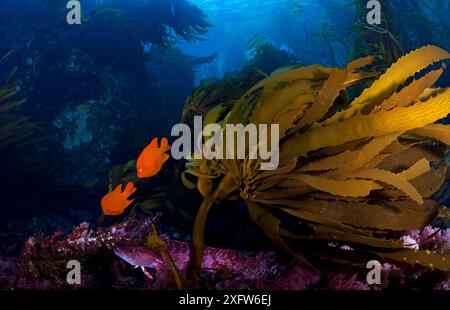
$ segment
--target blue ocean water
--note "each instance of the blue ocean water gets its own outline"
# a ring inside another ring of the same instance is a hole
[[[249,57],[247,50],[247,42],[256,35],[264,36],[279,48],[303,54],[302,62],[306,64],[319,63],[330,65],[344,65],[347,61],[346,48],[342,43],[330,42],[333,47],[334,56],[330,56],[330,49],[324,45],[324,38],[321,32],[332,30],[331,36],[344,38],[353,22],[355,13],[353,8],[344,1],[263,1],[240,1],[227,0],[223,1],[194,1],[201,9],[205,11],[214,27],[205,35],[205,40],[193,44],[179,43],[183,50],[190,54],[209,53],[219,51],[217,62],[201,68],[196,81],[211,75],[220,75],[240,69]],[[314,49],[314,53],[307,52]]]
[[[303,64],[319,63],[331,66],[344,66],[351,57],[351,50],[355,42],[355,38],[350,32],[357,19],[354,4],[359,1],[333,0],[259,0],[255,1],[235,0],[216,0],[204,1],[192,1],[208,15],[208,19],[214,26],[205,36],[205,40],[189,44],[180,41],[181,48],[191,55],[202,55],[219,51],[218,58],[214,64],[202,66],[196,80],[213,75],[221,75],[241,68],[248,56],[246,52],[246,44],[254,35],[263,35],[279,48],[295,52]],[[449,46],[449,40],[444,30],[450,28],[450,23],[446,15],[449,10],[450,1],[425,1],[389,0],[391,21],[396,32],[395,36],[401,41],[404,52],[429,44],[439,45],[445,48]],[[368,1],[361,1],[363,8]],[[365,12],[371,12],[368,8]]]

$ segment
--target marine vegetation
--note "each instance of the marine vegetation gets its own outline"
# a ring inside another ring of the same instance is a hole
[[[351,34],[355,39],[355,46],[351,53],[351,59],[372,55],[373,56],[377,56],[381,64],[377,64],[379,70],[387,68],[391,64],[395,62],[403,53],[403,48],[398,34],[393,24],[391,11],[393,11],[389,2],[381,2],[382,9],[381,10],[381,25],[368,25],[365,21],[367,14],[367,1],[354,0],[356,11],[356,20],[351,30]]]
[[[168,45],[177,38],[187,41],[194,41],[200,39],[202,34],[205,34],[211,25],[208,23],[206,15],[195,5],[188,1],[182,0],[135,1],[127,3],[119,0],[104,0],[101,8],[116,8],[122,11],[129,17],[129,21],[137,35],[142,38],[144,44],[150,42],[161,45]],[[172,38],[172,40],[167,40],[167,38]]]
[[[450,89],[432,88],[445,69],[431,65],[450,58],[450,54],[436,46],[425,46],[402,57],[377,79],[373,79],[377,72],[362,70],[374,62],[375,58],[370,56],[350,62],[346,68],[330,68],[317,65],[305,67],[292,67],[277,71],[251,88],[229,108],[226,102],[212,109],[206,116],[205,123],[232,124],[280,124],[280,167],[273,171],[261,171],[259,160],[189,160],[183,179],[186,186],[201,192],[203,200],[196,217],[193,230],[194,252],[188,275],[194,284],[200,277],[200,268],[204,251],[204,232],[209,212],[214,203],[238,196],[245,204],[252,219],[279,248],[310,266],[318,259],[335,261],[343,263],[368,262],[367,258],[376,258],[399,263],[422,266],[436,270],[448,271],[450,267],[450,253],[444,252],[406,249],[401,238],[407,231],[421,229],[438,219],[441,209],[434,196],[440,190],[446,179],[445,149],[450,143],[450,127],[436,123],[450,114]],[[354,94],[361,85],[369,85],[361,92]],[[352,248],[350,252],[341,246]],[[246,150],[248,154],[257,150]]]
[[[18,99],[14,100],[18,90],[17,83],[14,76],[17,69],[16,67],[12,72],[9,73],[4,82],[6,84],[0,86],[0,154],[8,149],[9,152],[14,149],[26,147],[38,142],[38,140],[33,139],[35,132],[39,127],[36,123],[31,122],[29,117],[22,117],[13,112],[26,102],[26,99]],[[0,65],[5,62],[8,57],[13,52],[9,52],[0,59]]]
[[[2,204],[3,219],[7,218],[9,214],[17,210],[17,206],[23,207],[24,205],[29,206],[27,203],[22,203],[24,197],[30,197],[30,193],[44,184],[50,170],[50,166],[40,162],[43,146],[43,141],[46,136],[41,128],[40,124],[36,122],[24,112],[25,105],[28,105],[27,99],[23,97],[17,76],[16,77],[17,68],[6,69],[9,57],[13,54],[13,50],[0,58],[0,69],[5,75],[0,76],[0,176],[3,181],[0,190],[0,195],[3,197]],[[42,181],[26,190],[27,194],[20,197],[16,197],[16,193],[19,189],[23,195],[25,184],[29,184],[30,179]],[[13,202],[21,202],[13,205]]]
[[[12,289],[74,289],[66,281],[67,269],[66,262],[75,258],[83,265],[83,279],[77,289],[131,289],[172,289],[177,286],[170,272],[169,262],[159,253],[145,246],[145,238],[151,232],[154,221],[148,220],[130,220],[107,227],[91,229],[87,223],[80,224],[66,235],[58,231],[48,237],[37,235],[26,240],[20,259],[0,256],[0,285]],[[208,288],[220,290],[250,289],[271,290],[294,290],[317,289],[350,290],[366,290],[370,287],[364,282],[367,272],[366,265],[355,265],[345,271],[319,267],[313,270],[294,261],[284,262],[278,259],[276,251],[254,252],[208,247],[205,252],[202,268],[208,276]],[[375,289],[390,289],[393,282],[396,288],[409,289],[425,288],[448,289],[449,283],[445,276],[427,269],[398,268],[390,264],[383,264],[381,285],[376,285]],[[189,243],[172,240],[162,235],[161,240],[166,244],[168,253],[177,269],[184,271],[188,265],[191,249]],[[450,229],[437,234],[431,227],[425,227],[424,232],[416,231],[408,235],[408,240],[416,241],[427,240],[427,249],[438,249],[443,243],[450,247]]]
[[[147,144],[148,132],[154,130],[155,134],[166,132],[171,123],[177,122],[182,107],[175,108],[174,103],[184,100],[194,86],[196,67],[212,58],[187,56],[175,45],[182,41],[193,41],[202,36],[210,26],[204,13],[196,6],[185,0],[106,1],[82,1],[83,22],[75,27],[66,23],[66,0],[24,0],[20,2],[5,0],[3,9],[0,13],[1,29],[0,55],[13,48],[15,52],[11,57],[12,63],[19,68],[16,73],[22,97],[29,100],[20,108],[25,115],[31,115],[47,133],[47,141],[52,147],[52,163],[60,162],[69,176],[66,181],[93,190],[105,186],[105,176],[111,164],[121,163],[128,159],[129,153],[137,153],[141,147]]]
[[[265,36],[255,35],[247,44],[247,50],[251,57],[251,59],[247,62],[246,67],[253,67],[263,71],[263,72],[270,73],[280,67],[291,65],[295,65],[299,63],[295,55],[290,52],[285,50],[279,49],[266,38]]]
[[[221,80],[211,79],[203,81],[199,86],[192,91],[191,95],[186,98],[183,110],[181,120],[184,123],[192,125],[194,116],[205,116],[213,108],[227,102],[231,102],[230,107],[232,107],[232,103],[240,98],[245,92],[247,90],[258,81],[266,77],[265,73],[255,68],[252,68],[236,74],[232,74],[228,75]]]
[[[184,104],[181,121],[192,126],[193,116],[205,116],[213,108],[226,102],[229,107],[236,101],[250,88],[260,80],[267,77],[270,73],[279,68],[299,64],[295,55],[287,51],[279,49],[263,36],[255,35],[247,44],[247,48],[250,58],[246,63],[241,71],[233,74],[227,74],[222,80],[214,79],[206,79],[196,88],[192,92],[187,98]]]
[[[14,109],[23,104],[27,100],[23,99],[13,101],[8,99],[12,97],[16,94],[16,87],[13,85],[0,86],[0,125],[1,123],[0,132],[0,152],[1,152],[8,148],[19,148],[35,142],[32,138],[35,131],[38,127],[37,123],[30,122],[28,117],[22,117],[12,113]]]

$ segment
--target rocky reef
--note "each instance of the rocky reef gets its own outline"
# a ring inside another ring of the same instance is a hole
[[[53,290],[68,289],[87,289],[104,288],[152,290],[157,289],[174,289],[175,285],[168,269],[168,264],[160,254],[147,247],[145,240],[155,222],[148,220],[131,220],[105,228],[90,229],[87,223],[80,224],[68,235],[57,232],[48,237],[40,236],[31,237],[25,242],[20,259],[6,256],[0,257],[0,289],[49,289]],[[341,290],[418,289],[422,288],[449,289],[450,284],[447,274],[420,267],[413,268],[407,265],[383,263],[381,285],[368,285],[366,281],[368,270],[365,265],[341,266],[319,266],[313,270],[304,266],[294,259],[280,260],[275,251],[258,251],[252,252],[213,248],[207,248],[203,264],[203,270],[206,288],[224,290],[245,290],[249,289],[282,290],[332,289]],[[404,236],[404,244],[421,244],[420,249],[434,250],[442,246],[450,247],[450,230],[439,231],[431,226],[421,231],[414,231]],[[180,270],[184,271],[190,256],[190,247],[188,243],[169,239],[163,234],[161,238],[168,244],[170,254]],[[66,281],[67,273],[71,270],[66,267],[70,260],[78,260],[81,265],[81,285],[69,285]]]

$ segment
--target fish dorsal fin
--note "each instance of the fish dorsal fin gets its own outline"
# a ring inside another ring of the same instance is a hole
[[[147,147],[147,148],[151,150],[153,149],[157,149],[158,147],[158,138],[154,138],[151,142]]]
[[[111,192],[114,193],[119,193],[119,195],[122,191],[122,186],[124,185],[120,184]]]

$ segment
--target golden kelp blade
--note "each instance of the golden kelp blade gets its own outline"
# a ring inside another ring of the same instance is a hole
[[[450,113],[450,90],[446,90],[445,92],[434,97],[425,102],[420,102],[410,107],[401,107],[388,111],[381,111],[367,115],[359,114],[349,119],[326,126],[319,127],[288,140],[282,147],[281,156],[284,158],[304,156],[311,151],[317,150],[324,147],[337,146],[344,143],[368,137],[377,137],[397,132],[402,132],[424,127],[444,118]]]
[[[246,107],[253,96],[259,92],[260,94],[259,99],[252,108],[251,114],[256,115],[270,114],[274,115],[268,111],[274,109],[269,99],[278,91],[296,81],[304,81],[310,83],[314,82],[317,83],[326,80],[328,77],[330,69],[317,65],[307,67],[297,67],[289,69],[280,73],[276,73],[258,83],[248,91],[237,101],[227,118],[228,123],[232,124],[237,123],[247,123],[248,113],[245,113]],[[256,118],[253,122],[257,122]],[[267,112],[264,111],[268,108]]]
[[[347,168],[349,167],[360,168],[367,164],[384,149],[396,140],[400,134],[393,134],[374,138],[362,148],[362,150],[349,151],[349,150],[338,154],[334,156],[327,157],[319,161],[315,161],[300,168],[300,171],[304,172],[313,171],[322,171],[340,168]]]
[[[323,194],[313,198],[308,196],[302,200],[279,199],[271,202],[274,205],[278,205],[283,206],[285,211],[287,207],[293,210],[301,210],[303,214],[297,213],[299,220],[306,219],[305,214],[312,214],[321,218],[315,222],[319,224],[325,224],[325,221],[333,220],[341,225],[346,225],[349,227],[345,230],[351,231],[355,230],[362,234],[373,234],[372,229],[378,233],[390,231],[399,231],[416,229],[425,227],[437,213],[437,203],[432,200],[426,200],[424,205],[420,205],[413,203],[409,200],[390,201],[383,203],[370,203],[366,201],[358,200],[358,204],[351,200],[339,200],[337,196]],[[361,229],[357,227],[363,227],[366,229]]]
[[[369,195],[371,191],[381,188],[375,182],[363,180],[358,180],[354,179],[350,180],[336,180],[303,174],[295,178],[299,180],[314,188],[325,192],[344,197],[364,197]]]
[[[424,92],[435,84],[445,70],[441,69],[433,71],[427,74],[423,77],[417,80],[415,80],[409,85],[397,93],[395,93],[381,104],[381,108],[385,110],[389,110],[398,107],[405,107],[410,105],[415,100]]]
[[[432,124],[425,127],[412,130],[410,133],[413,134],[424,137],[431,138],[446,144],[450,146],[450,126],[446,125],[438,124]]]
[[[350,178],[357,178],[373,180],[382,182],[393,186],[401,190],[408,196],[413,200],[420,205],[424,203],[422,196],[418,192],[403,176],[388,171],[377,169],[368,169],[359,171],[353,173],[348,176]]]
[[[380,105],[387,109],[397,106],[408,106],[413,98],[418,98],[417,94],[428,86],[434,83],[433,81],[438,79],[443,70],[437,70],[428,74],[416,81],[414,81],[404,89],[398,93],[393,93],[403,84],[417,73],[436,62],[449,58],[449,53],[435,46],[426,46],[410,53],[401,58],[386,71],[372,86],[365,90],[359,97],[354,100],[349,108],[336,114],[323,122],[322,125],[328,125],[335,122],[351,118],[361,112],[367,114],[373,111],[376,106]]]
[[[364,105],[370,103],[379,102],[387,98],[401,85],[410,77],[421,70],[436,62],[450,58],[450,54],[446,51],[438,47],[432,46],[425,46],[414,51],[402,57],[393,65],[369,88],[364,91],[352,104],[352,106]]]

